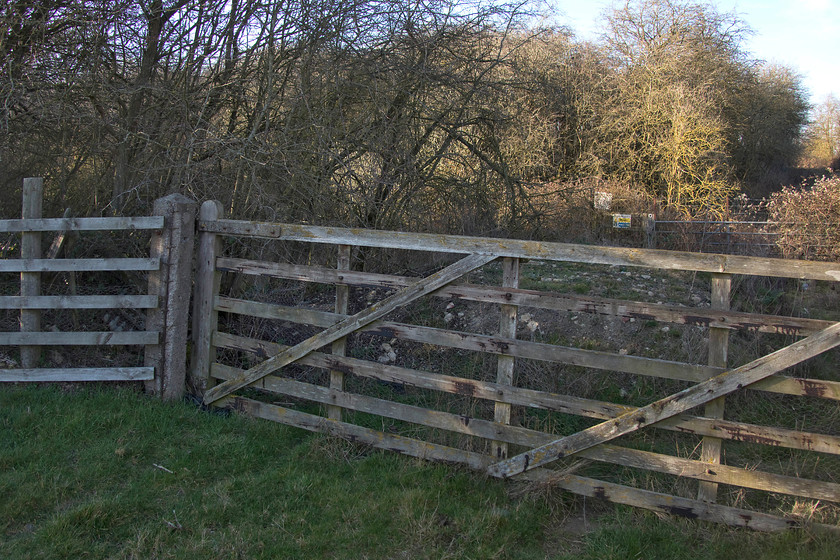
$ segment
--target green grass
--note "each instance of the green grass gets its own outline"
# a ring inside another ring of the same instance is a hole
[[[427,463],[267,422],[203,412],[185,403],[163,404],[126,389],[107,387],[3,386],[0,395],[0,558],[462,558],[733,558],[835,558],[838,543],[825,536],[796,532],[780,535],[763,535],[677,519],[664,519],[625,508],[614,508],[546,489],[522,493],[519,485],[492,480],[451,466]],[[582,535],[567,529],[569,521],[587,514],[595,529]]]

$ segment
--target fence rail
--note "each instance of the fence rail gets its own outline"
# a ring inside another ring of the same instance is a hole
[[[604,247],[574,244],[385,231],[334,228],[293,224],[266,223],[231,220],[205,221],[199,220],[199,232],[310,243],[462,254],[489,254],[498,257],[537,259],[551,261],[638,267],[699,272],[721,273],[838,281],[840,276],[837,263],[802,261],[720,254],[701,254],[678,251],[656,250],[616,247]]]
[[[836,343],[834,321],[729,311],[731,278],[736,275],[840,281],[840,264],[634,249],[224,220],[218,202],[203,205],[199,221],[199,263],[193,315],[193,380],[206,399],[260,417],[424,458],[455,462],[492,474],[553,483],[572,492],[659,511],[765,530],[788,528],[803,520],[713,502],[721,500],[718,484],[804,499],[840,502],[840,485],[831,480],[725,464],[722,447],[726,442],[840,456],[840,435],[809,430],[806,425],[781,427],[724,417],[724,394],[749,391],[759,400],[769,392],[785,399],[811,399],[827,403],[840,401],[840,380],[777,374],[800,359],[800,346],[818,355]],[[520,288],[522,260],[710,273],[710,308],[686,307]],[[523,313],[573,313],[624,321],[634,320],[704,329],[707,338],[708,364],[668,360],[572,346],[557,339],[523,339]],[[480,255],[439,286],[424,278],[350,270],[351,246],[442,254]],[[617,379],[658,380],[648,386],[669,391],[640,406],[577,394],[558,383],[559,391],[525,384],[520,378],[530,363],[582,378],[594,371]],[[575,447],[570,459],[671,476],[678,486],[694,480],[696,497],[652,490],[599,476],[572,474],[570,464],[555,469],[555,456],[539,452],[586,439],[587,445]],[[334,267],[308,262],[271,262],[224,253],[223,235],[335,246]],[[802,339],[778,356],[732,369],[728,361],[729,333],[738,330]],[[451,306],[476,306],[477,313],[497,320],[495,333],[456,329],[450,324],[427,325],[412,321],[443,298]],[[333,286],[335,298],[329,311],[322,296],[317,307],[273,301],[271,294],[318,285]],[[609,425],[620,421],[628,434],[644,429],[650,439],[683,438],[669,454],[661,442],[648,449],[608,442]],[[461,274],[494,259],[496,286],[471,283]],[[660,403],[681,401],[679,386],[694,398],[677,412]],[[420,357],[441,363],[442,371],[433,371]],[[394,345],[409,349],[403,362],[393,350]],[[241,392],[245,387],[267,392],[267,397]],[[368,307],[352,315],[347,302]],[[243,288],[242,278],[254,278],[252,288]],[[477,363],[465,373],[456,363]],[[687,410],[697,405],[706,407],[697,413]],[[538,455],[543,467],[532,469]]]
[[[0,232],[43,232],[52,231],[56,232],[79,231],[145,230],[161,230],[164,226],[164,216],[153,216],[151,217],[104,217],[82,218],[39,218],[0,220]]]

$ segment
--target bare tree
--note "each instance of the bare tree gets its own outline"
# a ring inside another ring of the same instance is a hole
[[[807,127],[805,150],[805,156],[808,160],[808,164],[813,167],[827,167],[836,164],[840,159],[840,101],[834,95],[829,95],[818,105],[814,107],[810,122]]]

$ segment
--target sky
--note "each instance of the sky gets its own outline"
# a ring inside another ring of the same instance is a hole
[[[712,4],[722,13],[734,12],[753,29],[754,33],[743,47],[756,58],[773,63],[779,63],[796,71],[801,75],[811,103],[815,105],[824,101],[830,93],[840,99],[840,0],[711,0]],[[600,14],[614,2],[608,0],[550,0],[559,11],[558,22],[571,28],[580,39],[595,39],[600,31]]]

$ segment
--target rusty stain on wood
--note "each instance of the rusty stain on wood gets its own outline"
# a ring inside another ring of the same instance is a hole
[[[476,392],[475,388],[473,384],[461,381],[455,381],[454,384],[455,393],[461,395],[471,397],[475,396]]]
[[[825,388],[820,384],[808,379],[801,379],[795,378],[797,383],[801,385],[806,395],[813,397],[824,397],[826,392]]]

